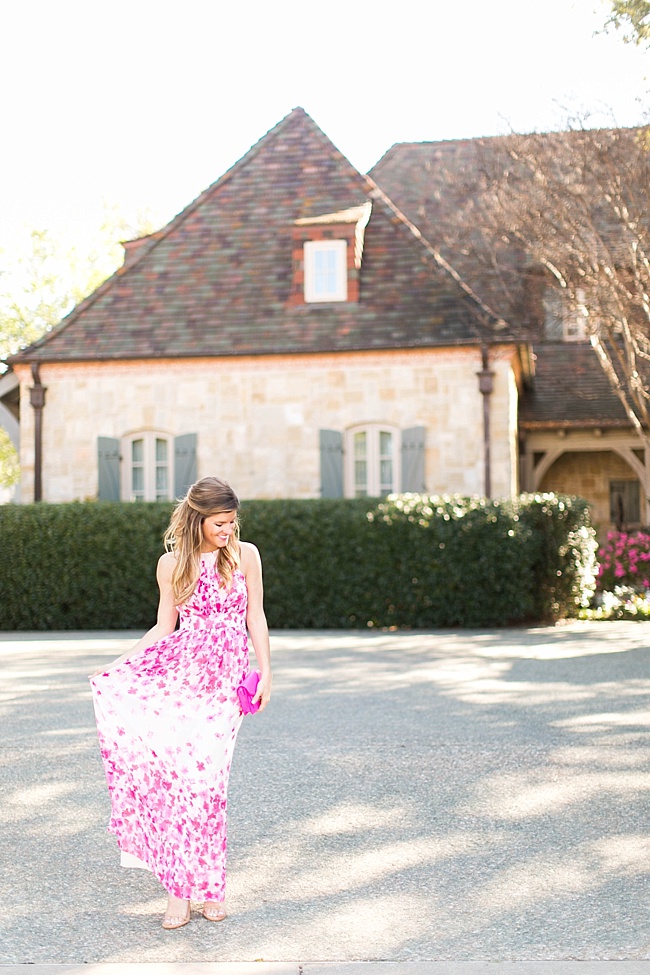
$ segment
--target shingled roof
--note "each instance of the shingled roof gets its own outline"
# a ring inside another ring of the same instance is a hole
[[[503,323],[498,324],[435,254],[418,232],[373,182],[356,171],[302,109],[296,109],[261,139],[243,158],[158,233],[134,246],[125,265],[79,306],[58,327],[9,361],[62,361],[162,357],[181,357],[434,347],[507,338]],[[371,200],[373,210],[365,232],[359,302],[312,304],[292,303],[292,235],[296,221],[359,207]]]
[[[630,426],[630,422],[619,399],[613,393],[608,379],[599,363],[594,351],[589,343],[574,343],[558,342],[539,345],[535,349],[535,377],[533,386],[525,391],[520,401],[519,420],[521,428],[604,427]]]
[[[529,333],[531,325],[530,303],[526,279],[526,262],[521,252],[510,244],[505,248],[492,240],[491,247],[498,248],[499,266],[495,266],[492,253],[486,249],[480,212],[471,211],[480,195],[482,175],[503,153],[504,137],[487,138],[415,143],[401,143],[393,145],[368,173],[398,206],[496,316],[508,321],[510,326]]]
[[[567,277],[578,262],[584,266],[634,263],[639,252],[650,250],[650,227],[646,218],[650,159],[647,150],[647,131],[636,128],[588,129],[434,142],[395,144],[369,173],[496,315],[531,332],[541,325],[538,291],[536,308],[534,281],[543,269],[514,242],[511,223],[523,225],[524,234],[536,225],[549,235],[554,220],[565,226],[573,219],[575,250],[557,248],[557,263]],[[566,188],[561,206],[552,201],[558,183]],[[539,170],[546,177],[542,180],[533,179],[532,172]],[[501,205],[507,198],[514,203],[512,209]],[[629,219],[620,216],[628,210]]]
[[[499,267],[487,251],[480,232],[473,235],[467,216],[471,211],[473,194],[480,195],[483,175],[488,174],[504,162],[504,150],[509,137],[493,137],[468,140],[395,144],[369,172],[426,238],[456,270],[487,306],[508,320],[510,328],[533,342],[535,357],[534,379],[523,395],[519,418],[522,426],[629,426],[629,421],[590,344],[547,342],[544,337],[542,304],[543,282],[538,269],[529,267],[523,254],[510,243],[491,242],[499,251]],[[561,151],[565,144],[586,134],[578,133],[550,133],[545,136]],[[636,130],[621,130],[623,146],[626,138],[634,139]],[[601,227],[604,236],[615,236],[616,227]]]

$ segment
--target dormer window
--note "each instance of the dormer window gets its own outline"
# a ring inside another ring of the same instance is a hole
[[[360,274],[364,246],[365,230],[371,216],[372,204],[368,202],[336,212],[301,218],[294,221],[293,236],[293,278],[288,303],[292,305],[337,302],[359,302]]]
[[[585,303],[585,292],[581,289],[577,289],[573,303],[554,287],[548,287],[543,298],[545,335],[547,339],[557,341],[585,341],[588,334],[588,313]]]
[[[347,244],[347,240],[313,240],[304,242],[304,298],[306,302],[339,301],[347,301],[348,293]]]

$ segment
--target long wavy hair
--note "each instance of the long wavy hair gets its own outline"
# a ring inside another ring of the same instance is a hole
[[[232,488],[224,481],[216,477],[205,477],[194,483],[188,491],[186,497],[176,505],[164,537],[165,549],[175,554],[176,562],[172,575],[172,587],[177,606],[188,601],[195,589],[200,573],[201,550],[204,540],[202,528],[205,518],[224,512],[238,511],[240,506],[239,500]],[[236,518],[235,529],[229,538],[226,546],[218,549],[215,567],[225,588],[231,588],[234,570],[240,565],[239,524]]]

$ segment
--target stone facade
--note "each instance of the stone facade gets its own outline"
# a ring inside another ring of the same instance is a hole
[[[640,517],[638,522],[627,525],[630,529],[646,523],[648,518],[646,495],[643,489],[645,480],[644,472],[649,466],[644,464],[643,451],[638,449],[638,442],[630,435],[596,436],[592,435],[579,438],[570,435],[562,440],[567,447],[551,464],[540,480],[537,490],[576,495],[589,499],[593,522],[601,538],[615,526],[610,516],[610,482],[631,481],[640,483]],[[553,437],[557,448],[558,436],[546,435],[547,443]]]
[[[347,430],[356,425],[373,423],[388,424],[400,431],[417,425],[425,429],[425,489],[432,493],[482,494],[484,485],[484,449],[483,402],[476,376],[481,367],[480,349],[472,347],[423,350],[300,355],[52,364],[41,365],[41,380],[47,391],[44,414],[43,499],[52,503],[97,498],[97,437],[123,438],[146,429],[168,435],[197,434],[197,476],[215,472],[231,481],[243,498],[319,497],[321,490],[319,429]],[[511,496],[517,485],[515,349],[504,346],[493,355],[494,389],[489,401],[492,446],[492,493],[496,496]],[[32,500],[34,463],[33,412],[29,404],[30,373],[26,366],[17,365],[21,386],[23,500]]]
[[[555,490],[588,498],[601,531],[609,527],[609,497],[618,482],[631,482],[640,522],[649,523],[650,458],[587,341],[568,342],[546,337],[540,287],[531,287],[530,269],[513,262],[518,296],[511,315],[497,316],[492,300],[492,271],[486,279],[466,259],[461,237],[454,252],[439,252],[445,239],[454,240],[458,188],[482,155],[473,143],[394,146],[368,177],[357,172],[302,109],[295,109],[161,231],[127,245],[126,264],[43,338],[8,360],[12,370],[0,379],[0,422],[9,423],[21,454],[20,502],[171,497],[184,493],[194,477],[216,472],[230,480],[243,498],[300,498],[353,496],[356,482],[377,495],[392,490],[509,497],[522,491]],[[335,286],[316,281],[316,254],[325,255],[329,241]]]

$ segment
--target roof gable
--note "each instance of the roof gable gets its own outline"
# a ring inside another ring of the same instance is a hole
[[[484,341],[489,315],[426,245],[417,232],[368,177],[360,175],[302,109],[295,109],[249,150],[247,154],[158,233],[134,246],[125,265],[80,305],[57,328],[10,361],[66,360],[256,354],[429,346]],[[293,232],[296,224],[364,207],[373,200],[372,215],[365,232],[359,302],[316,305],[291,304]]]

